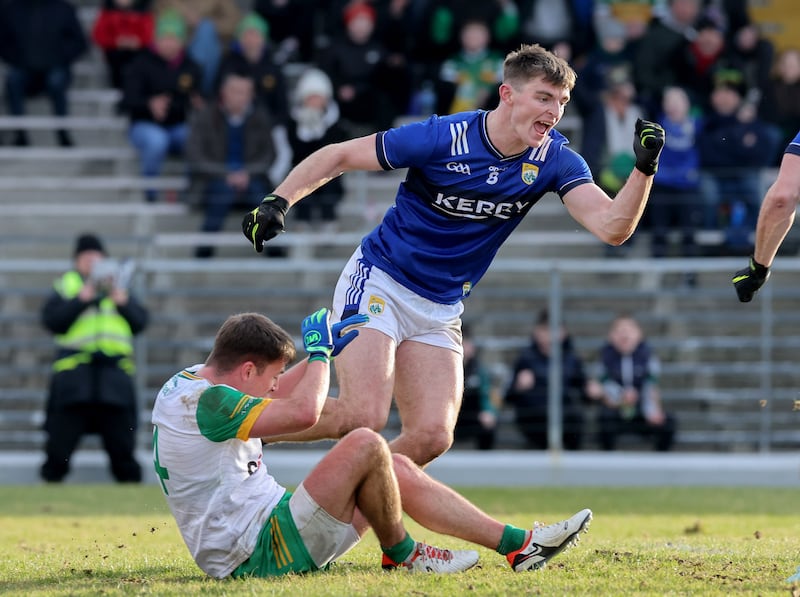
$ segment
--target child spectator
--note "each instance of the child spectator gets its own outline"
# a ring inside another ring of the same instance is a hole
[[[496,101],[497,89],[502,79],[503,56],[490,49],[491,34],[488,26],[483,21],[466,21],[463,26],[460,33],[461,48],[459,52],[444,62],[440,74],[440,88],[437,112],[441,114],[450,114],[470,110],[492,107]]]
[[[696,256],[698,252],[694,234],[701,226],[702,214],[700,210],[700,155],[697,147],[702,127],[701,119],[693,113],[687,92],[679,87],[670,87],[664,91],[662,103],[663,112],[658,121],[665,130],[666,138],[665,146],[662,152],[658,171],[655,176],[648,207],[652,232],[652,257],[667,257],[669,250],[668,231],[675,225],[679,226],[681,233],[680,254],[685,257]]]
[[[615,449],[619,436],[632,433],[652,438],[656,451],[669,451],[673,444],[676,426],[674,417],[663,410],[658,381],[660,363],[644,336],[642,328],[634,318],[628,315],[620,315],[612,323],[609,329],[607,339],[600,352],[599,378],[603,392],[590,397],[600,401],[599,426],[599,441],[602,449],[609,451]]]

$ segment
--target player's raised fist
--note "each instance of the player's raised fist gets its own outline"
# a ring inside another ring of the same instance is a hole
[[[255,250],[259,253],[263,251],[263,244],[284,231],[284,219],[290,205],[287,200],[275,194],[270,194],[265,197],[259,206],[244,216],[242,223],[242,229],[245,236],[253,245]]]
[[[658,161],[665,142],[665,130],[657,123],[639,118],[636,123],[633,147],[636,159],[635,167],[646,175],[650,176],[655,174],[658,168]]]

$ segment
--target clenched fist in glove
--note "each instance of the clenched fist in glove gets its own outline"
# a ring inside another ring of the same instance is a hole
[[[284,218],[290,206],[287,200],[275,194],[270,194],[265,197],[259,206],[246,214],[242,222],[242,230],[247,239],[253,244],[255,250],[259,253],[263,251],[263,244],[284,231]]]
[[[648,176],[654,175],[657,171],[659,157],[665,142],[665,133],[663,128],[657,123],[638,118],[636,123],[633,147],[636,159],[635,166],[638,170]]]
[[[736,272],[732,278],[732,282],[739,298],[740,302],[750,302],[755,294],[767,280],[770,274],[769,267],[760,264],[751,256],[747,267]]]

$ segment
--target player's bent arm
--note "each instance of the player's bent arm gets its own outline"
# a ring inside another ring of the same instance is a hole
[[[297,382],[288,394],[273,399],[269,405],[261,412],[248,433],[250,438],[262,438],[304,431],[317,423],[328,396],[330,376],[330,367],[328,363],[320,360],[295,366],[291,372],[303,366],[304,374]],[[283,375],[279,380],[283,384]],[[280,391],[275,394],[280,396]]]
[[[292,205],[329,181],[347,171],[360,170],[383,170],[376,155],[376,134],[366,136],[324,146],[301,161],[296,167],[292,169],[284,180],[273,192],[284,198]]]
[[[623,187],[613,200],[600,187],[593,183],[583,184],[574,188],[564,195],[563,201],[568,211],[573,218],[602,241],[611,245],[619,245],[626,241],[633,234],[642,216],[652,184],[652,176],[647,176],[634,169]]]
[[[761,207],[757,224],[754,259],[758,263],[770,268],[780,246],[793,224],[798,203],[800,199],[800,156],[788,153],[784,155],[777,179],[768,190]]]

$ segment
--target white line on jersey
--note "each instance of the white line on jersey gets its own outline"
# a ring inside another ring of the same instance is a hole
[[[466,136],[468,125],[467,121],[462,121],[459,123],[450,123],[451,143],[451,156],[469,154],[469,149]]]

